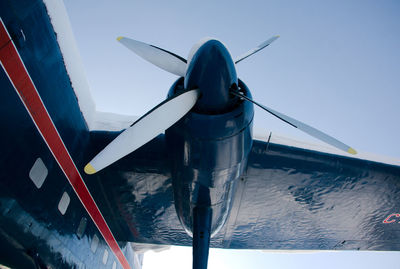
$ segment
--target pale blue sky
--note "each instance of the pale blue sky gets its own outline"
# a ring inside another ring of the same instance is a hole
[[[215,1],[93,1],[65,0],[75,35],[82,57],[93,96],[99,110],[132,115],[141,115],[163,100],[176,77],[146,62],[119,44],[115,39],[121,35],[159,46],[185,57],[193,44],[203,37],[210,36],[223,41],[234,57],[252,48],[277,33],[282,36],[270,46],[240,63],[237,68],[238,75],[249,87],[257,101],[322,130],[362,152],[368,152],[400,158],[400,120],[400,1]],[[250,264],[252,268],[307,268],[317,268],[310,265],[300,265],[300,260],[323,262],[329,268],[350,268],[336,262],[357,258],[360,254],[341,254],[327,263],[326,252],[319,258],[309,258],[311,254],[286,256],[274,254],[243,254],[244,266]],[[284,134],[302,140],[316,141],[257,109],[254,127],[259,131]],[[387,257],[380,253],[375,260],[380,263],[400,258],[399,253],[386,254],[393,256]],[[352,262],[351,268],[377,268],[372,262],[364,263],[359,267]],[[368,253],[360,259],[368,261],[372,254]],[[239,255],[235,253],[224,260],[228,261]],[[283,256],[278,263],[273,262]]]
[[[156,3],[149,1],[87,1],[67,0],[66,4],[86,70],[88,78],[98,109],[127,114],[140,115],[162,101],[176,77],[144,61],[116,42],[115,37],[122,35],[163,47],[185,57],[194,43],[205,36],[216,37],[225,43],[234,57],[257,45],[272,35],[280,34],[281,38],[266,49],[238,64],[238,75],[250,88],[255,99],[264,104],[323,130],[359,150],[400,158],[400,128],[398,123],[400,92],[400,7],[400,1],[160,1]],[[254,128],[286,134],[300,139],[313,140],[307,136],[257,109]]]

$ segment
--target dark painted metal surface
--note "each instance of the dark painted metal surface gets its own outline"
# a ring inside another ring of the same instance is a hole
[[[267,150],[265,143],[255,142],[250,156],[248,169],[239,189],[241,200],[237,202],[240,207],[232,212],[224,239],[230,248],[240,248],[244,247],[274,249],[339,249],[400,250],[400,225],[387,225],[382,222],[387,215],[399,210],[400,204],[399,194],[400,190],[400,167],[393,166],[321,153],[284,146],[270,144]]]
[[[211,233],[212,209],[209,207],[204,207],[200,206],[193,209],[193,250],[192,248],[193,254],[193,259],[192,263],[193,265],[192,269],[206,269],[208,262],[209,248]]]
[[[229,90],[233,84],[237,85],[238,81],[234,64],[229,52],[221,42],[217,40],[209,40],[202,45],[193,56],[193,57],[188,65],[184,83],[185,89],[190,89],[199,88],[201,96],[194,108],[194,112],[205,114],[216,114],[225,113],[231,110],[236,103],[236,97],[229,94]]]
[[[116,259],[100,235],[96,227],[87,214],[46,145],[10,82],[4,70],[0,67],[0,121],[2,125],[0,144],[1,151],[0,158],[0,262],[13,268],[43,268],[49,266],[56,268],[111,268]],[[89,148],[89,133],[70,82],[46,8],[42,1],[11,1],[1,0],[0,5],[0,15],[9,32],[44,103],[72,157],[80,169]],[[29,173],[37,158],[41,158],[48,171],[47,178],[39,190],[30,179]],[[58,204],[64,192],[68,193],[71,200],[64,216],[58,209]],[[133,264],[134,258],[129,244],[121,242],[120,246]],[[77,229],[82,218],[89,220],[81,236],[77,236]],[[100,240],[95,253],[91,252],[91,242],[95,234]],[[107,248],[109,255],[106,265],[102,263],[103,254]]]
[[[161,135],[143,147],[95,175],[84,179],[125,254],[133,262],[133,253],[126,241],[159,244],[192,245],[192,238],[185,232],[178,215],[189,228],[191,216],[182,214],[185,210],[173,204],[180,199],[214,206],[213,213],[226,219],[226,223],[211,240],[211,247],[273,249],[345,249],[400,250],[400,198],[400,167],[322,153],[285,146],[254,141],[250,154],[245,158],[252,142],[251,137],[252,109],[243,104],[221,115],[206,115],[191,113],[166,133],[173,134],[172,145],[178,145],[177,149],[168,148],[165,136]],[[101,259],[106,246],[102,239],[94,255],[90,249],[93,235],[98,233],[39,134],[3,70],[0,70],[0,119],[2,124],[0,166],[0,262],[20,267],[44,264],[59,268],[84,267],[99,268],[103,266]],[[113,132],[89,132],[80,111],[62,60],[55,36],[42,1],[4,1],[0,2],[0,14],[15,40],[21,55],[68,149],[80,170],[87,161],[119,133]],[[49,173],[43,186],[38,190],[27,175],[38,156],[44,161]],[[201,183],[209,194],[201,197],[196,194],[196,181],[191,185],[177,179],[189,178],[204,181],[209,174],[214,184]],[[64,191],[70,194],[71,202],[65,216],[56,208]],[[83,236],[78,236],[77,231],[82,216],[89,220]],[[182,87],[183,82],[181,78],[173,87]],[[106,266],[110,267],[113,260],[109,258]],[[177,191],[176,185],[181,185],[183,191]],[[210,201],[198,200],[208,196]],[[186,155],[191,152],[203,156]],[[178,175],[179,170],[186,176]],[[225,223],[218,220],[213,223]],[[218,185],[219,180],[225,184]]]
[[[200,114],[191,112],[166,131],[167,147],[170,160],[174,191],[174,200],[177,213],[185,230],[191,235],[193,224],[193,208],[198,207],[210,207],[212,211],[212,220],[211,231],[214,235],[224,224],[228,216],[235,189],[237,178],[243,173],[252,143],[251,131],[254,112],[252,103],[242,102],[237,99],[238,103],[231,111],[222,114],[214,115]],[[176,92],[180,85],[180,78],[169,92]],[[245,93],[251,97],[250,93],[242,82]]]
[[[392,223],[382,223],[391,213],[399,213],[400,203],[400,167],[301,149],[288,146],[273,144],[255,141],[249,157],[247,171],[241,178],[237,179],[237,189],[234,196],[233,205],[225,225],[211,240],[211,247],[243,249],[311,249],[400,250],[400,218]],[[191,238],[185,233],[176,215],[174,207],[172,180],[164,160],[166,149],[161,146],[161,136],[139,152],[133,153],[121,163],[99,176],[99,181],[109,190],[109,196],[114,191],[114,197],[109,197],[109,201],[115,201],[124,213],[122,222],[131,227],[131,234],[127,233],[129,240],[159,244],[192,245]],[[144,161],[152,156],[152,160]]]

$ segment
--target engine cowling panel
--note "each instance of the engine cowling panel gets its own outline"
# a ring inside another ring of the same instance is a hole
[[[252,104],[238,99],[232,110],[222,114],[210,115],[191,112],[166,131],[166,136],[169,154],[171,154],[172,165],[172,173],[175,205],[178,216],[183,226],[190,236],[192,235],[193,213],[194,207],[210,207],[212,211],[212,218],[211,233],[215,234],[224,224],[229,214],[236,183],[246,166],[248,154],[252,145],[252,122],[254,113]],[[183,79],[179,78],[170,89],[169,96],[183,89]],[[239,86],[248,97],[252,96],[244,83],[239,80]]]

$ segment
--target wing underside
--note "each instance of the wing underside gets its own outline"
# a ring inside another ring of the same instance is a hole
[[[400,210],[400,167],[374,162],[276,144],[255,141],[249,159],[246,174],[237,182],[233,205],[227,222],[220,232],[211,240],[211,247],[236,249],[325,250],[354,249],[365,250],[400,250],[400,217],[395,217]],[[120,227],[120,239],[142,243],[181,245],[191,246],[192,240],[184,231],[176,215],[173,199],[172,181],[168,169],[168,154],[164,146],[164,136],[159,136],[137,152],[130,155],[97,176],[103,187],[111,205],[116,204],[119,212],[112,215]]]
[[[230,218],[225,228],[225,234],[221,237],[220,244],[226,248],[285,249],[305,249],[328,250],[342,249],[377,250],[400,250],[400,218],[390,223],[383,223],[391,214],[398,213],[400,206],[399,194],[400,190],[400,167],[323,153],[286,146],[255,141],[249,161],[247,173],[239,184]]]

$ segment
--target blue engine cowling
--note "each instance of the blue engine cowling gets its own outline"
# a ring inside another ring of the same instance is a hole
[[[226,222],[231,206],[236,183],[246,166],[247,158],[252,146],[252,124],[254,112],[252,103],[237,99],[236,104],[230,111],[222,114],[210,115],[191,112],[166,131],[166,138],[171,161],[175,206],[180,221],[188,234],[192,236],[193,218],[193,208],[198,207],[211,207],[212,213],[211,235],[214,235]],[[172,86],[169,92],[169,97],[184,89],[183,78],[179,78]],[[251,97],[250,91],[242,81],[238,80],[239,86],[246,96]]]

